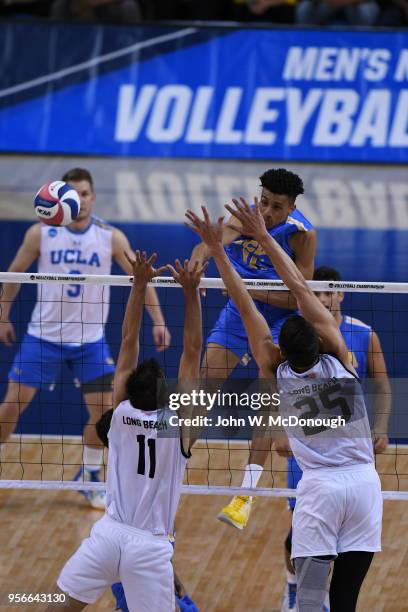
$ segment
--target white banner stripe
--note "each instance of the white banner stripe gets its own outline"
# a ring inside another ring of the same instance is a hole
[[[38,284],[45,282],[64,284],[91,284],[117,286],[130,286],[133,280],[131,276],[113,275],[61,275],[29,273],[0,272],[0,282],[7,283],[19,283]],[[408,293],[408,283],[370,282],[342,281],[337,282],[331,281],[307,281],[307,283],[314,291],[359,292],[382,293]],[[282,281],[243,279],[248,289],[267,290],[288,290]],[[205,278],[201,280],[200,287],[210,289],[226,289],[221,278]],[[158,277],[148,284],[158,287],[181,287],[170,277]]]
[[[104,55],[99,56],[85,62],[80,63],[44,76],[36,78],[26,82],[0,90],[0,98],[27,90],[35,87],[76,73],[81,71],[129,54],[142,49],[154,46],[161,43],[184,37],[196,32],[198,28],[186,28],[182,30],[143,41]]]

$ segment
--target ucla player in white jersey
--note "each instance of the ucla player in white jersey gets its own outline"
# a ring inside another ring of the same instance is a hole
[[[379,337],[371,326],[355,318],[342,313],[343,292],[316,292],[317,297],[323,305],[333,316],[338,325],[349,352],[349,356],[358,376],[361,380],[369,378],[375,386],[375,401],[374,410],[375,416],[373,442],[375,454],[385,452],[388,442],[388,424],[391,407],[391,389],[387,373],[387,369]],[[290,559],[292,543],[292,530],[290,530],[285,542],[285,558],[287,570],[287,583],[281,609],[281,612],[296,610],[296,575]],[[282,440],[279,445],[278,453],[288,457],[288,487],[295,490],[302,476],[302,471],[290,451],[289,442]],[[341,281],[340,273],[335,269],[324,265],[315,270],[313,280],[320,281]],[[291,497],[288,501],[291,512],[295,507],[296,499]]]
[[[316,246],[316,233],[311,222],[296,208],[296,198],[304,192],[303,183],[299,176],[285,169],[268,169],[260,178],[262,189],[260,201],[260,208],[269,234],[275,238],[307,279],[312,279]],[[207,339],[207,346],[202,365],[202,377],[212,379],[227,379],[238,363],[246,366],[252,357],[247,334],[236,305],[230,297]],[[223,229],[223,244],[229,260],[242,278],[251,279],[279,279],[279,275],[261,246],[241,229],[224,224]],[[251,293],[258,309],[267,321],[273,337],[277,339],[281,327],[286,318],[292,315],[297,304],[291,295],[284,291],[255,291]],[[270,449],[269,440],[254,434],[252,439],[249,459],[241,486],[245,488],[257,485]],[[219,513],[218,519],[239,529],[243,529],[248,521],[252,503],[252,496],[238,495]],[[199,244],[193,249],[192,260],[202,261],[208,259],[208,252],[205,244]]]
[[[109,310],[109,287],[97,285],[61,285],[51,283],[37,286],[37,299],[26,334],[22,341],[9,374],[9,382],[5,398],[0,406],[0,443],[5,442],[14,429],[19,418],[40,388],[54,388],[64,361],[70,366],[75,383],[81,387],[90,418],[84,428],[83,468],[77,476],[77,480],[96,481],[103,459],[103,451],[95,430],[95,423],[104,411],[112,406],[112,384],[114,363],[104,336],[104,330]],[[124,253],[130,252],[129,242],[123,232],[94,218],[92,214],[95,197],[92,176],[87,169],[74,168],[61,177],[77,190],[81,203],[80,213],[76,220],[67,227],[52,227],[38,222],[29,228],[19,249],[9,268],[9,272],[25,272],[37,259],[39,272],[47,274],[110,274],[112,261],[116,261],[126,274],[132,272]],[[155,289],[149,287],[146,293],[146,307],[153,321],[153,335],[158,351],[166,348],[170,340]],[[16,340],[13,324],[9,320],[10,308],[21,286],[17,284],[4,284],[1,302],[0,340],[9,346]],[[92,507],[104,509],[104,495],[83,491]]]
[[[237,219],[246,234],[255,238],[273,263],[278,274],[292,293],[303,316],[295,315],[285,321],[279,335],[279,347],[274,343],[267,323],[252,301],[241,279],[229,262],[222,245],[222,218],[213,226],[204,208],[204,222],[190,211],[186,214],[194,230],[201,236],[216,264],[229,294],[237,305],[247,332],[253,355],[259,366],[262,378],[276,381],[285,410],[283,416],[317,417],[334,413],[340,432],[329,431],[332,421],[330,415],[322,426],[304,427],[300,424],[291,430],[287,428],[292,452],[303,470],[303,477],[298,487],[297,502],[293,518],[292,556],[297,578],[297,609],[301,612],[320,612],[323,608],[331,562],[335,559],[330,589],[331,612],[355,612],[360,589],[375,552],[381,550],[382,499],[380,481],[374,465],[373,445],[363,395],[356,387],[359,383],[345,343],[335,319],[316,297],[291,259],[268,233],[258,205],[252,208],[243,200],[227,208]]]
[[[139,350],[139,336],[147,283],[166,268],[154,269],[155,254],[149,258],[137,251],[132,262],[134,279],[127,305],[122,330],[122,341],[113,383],[113,402],[114,410],[108,435],[109,447],[106,515],[93,526],[91,533],[65,565],[57,582],[60,589],[70,596],[68,611],[81,610],[88,604],[94,603],[112,583],[122,582],[130,612],[170,612],[174,610],[174,584],[171,560],[173,551],[168,534],[172,533],[186,464],[192,443],[188,431],[171,424],[171,413],[166,407],[167,394],[164,383],[164,376],[157,362],[151,359],[137,365]],[[199,374],[202,340],[201,306],[198,287],[204,267],[190,266],[186,261],[183,269],[177,261],[177,271],[169,266],[175,279],[183,287],[185,303],[183,349],[179,369],[179,381],[185,384],[196,382]]]

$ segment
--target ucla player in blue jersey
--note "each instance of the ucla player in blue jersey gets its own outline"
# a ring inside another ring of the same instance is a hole
[[[53,389],[64,361],[71,370],[75,384],[81,388],[90,417],[84,428],[83,468],[77,476],[78,480],[97,481],[103,458],[103,451],[95,430],[95,422],[112,404],[112,384],[114,363],[104,336],[104,329],[109,309],[109,288],[96,285],[60,285],[52,283],[38,286],[37,300],[26,335],[22,341],[9,374],[9,382],[5,398],[0,406],[0,443],[5,442],[14,429],[20,415],[27,407],[40,388]],[[112,261],[116,261],[126,274],[131,274],[131,268],[125,255],[131,251],[127,238],[121,231],[95,218],[92,214],[95,197],[92,175],[86,169],[74,168],[61,177],[76,189],[80,197],[81,209],[78,218],[67,227],[51,227],[37,222],[29,228],[19,249],[9,268],[9,272],[25,272],[36,260],[39,272],[47,274],[110,274]],[[153,322],[153,334],[157,350],[165,350],[170,340],[155,289],[148,288],[146,294],[146,307]],[[0,320],[0,341],[10,347],[16,339],[14,328],[9,318],[12,304],[21,286],[7,283],[3,286]],[[83,491],[92,507],[104,509],[104,495]]]
[[[316,295],[322,304],[331,312],[337,323],[349,351],[349,357],[360,379],[370,378],[374,380],[376,385],[376,395],[374,437],[374,450],[377,454],[385,451],[388,443],[388,422],[391,406],[391,392],[386,365],[380,341],[376,332],[364,322],[342,313],[341,305],[345,295],[341,292],[317,292]],[[285,556],[287,571],[287,583],[282,603],[281,612],[296,610],[296,599],[297,583],[295,573],[290,559],[292,540],[292,531],[291,529],[285,541]],[[289,443],[285,441],[279,445],[278,452],[283,455],[288,454],[288,488],[296,489],[303,473],[290,452]],[[312,279],[319,281],[341,281],[341,276],[337,270],[330,267],[323,266],[316,269]],[[294,497],[288,500],[290,511],[294,510],[296,501]]]
[[[306,279],[312,279],[316,246],[316,234],[312,225],[296,207],[296,198],[304,192],[303,182],[299,176],[285,169],[269,169],[260,178],[262,190],[259,204],[268,232],[294,261],[296,265]],[[202,374],[203,378],[227,379],[239,362],[246,366],[252,357],[249,347],[248,338],[237,306],[229,299],[207,339],[207,348],[203,359]],[[236,230],[237,222],[234,218],[234,227],[224,226],[223,233],[223,242],[227,256],[241,277],[247,279],[279,279],[274,266],[260,245],[252,238],[244,235]],[[280,291],[250,291],[258,309],[268,322],[273,337],[276,342],[281,326],[296,307],[296,302],[288,292]],[[269,449],[265,448],[266,439],[253,435],[249,462],[246,468],[242,484],[245,488],[257,486]],[[229,505],[222,509],[219,519],[239,529],[244,528],[248,520],[252,502],[251,496],[235,496]],[[192,260],[204,261],[208,259],[208,248],[202,243],[196,246],[192,254]]]

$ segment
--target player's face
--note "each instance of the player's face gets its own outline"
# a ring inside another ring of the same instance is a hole
[[[91,215],[92,209],[95,199],[95,195],[90,184],[87,180],[82,180],[80,181],[70,181],[70,183],[78,193],[80,200],[80,212],[76,220],[81,221],[87,218]]]
[[[286,195],[276,194],[269,191],[265,188],[262,189],[260,204],[260,209],[266,225],[268,229],[285,222],[288,216],[296,207],[293,199]]]
[[[341,310],[341,304],[344,298],[344,294],[340,292],[316,292],[315,295],[323,305],[328,310],[334,315]]]

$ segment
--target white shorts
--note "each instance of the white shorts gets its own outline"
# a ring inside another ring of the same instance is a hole
[[[332,555],[349,551],[359,551],[376,552],[381,550],[382,500],[380,480],[373,464],[339,470],[335,468],[305,471],[297,487],[297,496],[292,525],[292,551],[291,558]]]
[[[166,536],[155,536],[150,533],[117,522],[106,515],[94,524],[89,538],[85,539],[63,568],[57,582],[60,589],[71,597],[87,604],[94,603],[114,582],[122,582],[130,612],[173,612],[175,608],[174,597],[174,577],[172,563],[173,547]]]

